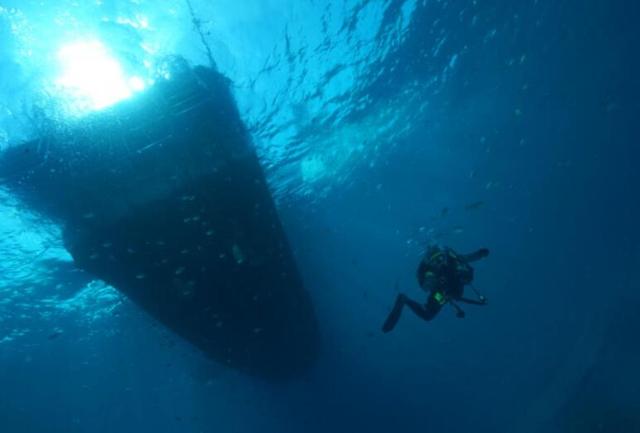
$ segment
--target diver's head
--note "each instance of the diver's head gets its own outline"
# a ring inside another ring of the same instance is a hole
[[[435,254],[436,254],[444,249],[439,245],[435,243],[431,243],[426,246],[425,251],[425,256],[430,257]]]

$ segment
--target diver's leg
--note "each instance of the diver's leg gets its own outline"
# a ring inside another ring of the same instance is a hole
[[[464,255],[460,255],[461,259],[468,263],[474,262],[484,258],[488,256],[490,251],[486,248],[482,248],[472,253]]]
[[[383,332],[387,333],[393,330],[399,320],[403,308],[408,298],[403,294],[399,294],[396,299],[394,306],[391,312],[387,318],[382,328]]]
[[[408,298],[407,298],[405,302],[408,307],[418,316],[424,320],[429,321],[433,319],[437,314],[440,310],[442,306],[433,296],[430,296],[428,301],[426,305],[421,304]]]

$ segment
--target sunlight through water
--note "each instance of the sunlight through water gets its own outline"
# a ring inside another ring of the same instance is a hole
[[[82,112],[106,108],[132,96],[136,92],[144,90],[145,86],[144,80],[137,76],[127,76],[118,60],[112,56],[108,50],[101,42],[94,40],[73,42],[63,46],[58,52],[58,58],[61,68],[61,74],[56,80],[56,84],[75,111]]]

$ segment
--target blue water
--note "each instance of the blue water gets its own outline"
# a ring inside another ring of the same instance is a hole
[[[215,364],[148,317],[114,289],[75,269],[62,244],[59,226],[29,208],[0,183],[0,431],[13,433],[138,432],[640,432],[640,317],[640,229],[640,125],[640,66],[637,54],[639,6],[636,2],[583,0],[478,1],[438,0],[319,1],[305,0],[190,1],[182,1],[120,0],[95,2],[0,0],[0,151],[45,133],[48,118],[63,123],[66,116],[55,81],[58,46],[87,38],[103,41],[129,72],[145,78],[163,56],[181,55],[194,65],[212,63],[229,78],[243,119],[250,131],[320,323],[323,345],[319,360],[303,378],[284,383],[265,382]],[[406,312],[393,334],[379,331],[398,290],[422,300],[414,275],[425,244],[436,241],[464,252],[487,246],[493,254],[476,266],[476,286],[490,299],[487,307],[468,306],[464,321],[446,309],[428,324]]]

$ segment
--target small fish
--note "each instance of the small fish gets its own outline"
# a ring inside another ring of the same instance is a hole
[[[48,336],[48,339],[51,340],[57,339],[59,337],[64,333],[61,331],[56,331],[54,332]]]
[[[486,203],[483,201],[477,201],[468,204],[465,206],[465,210],[469,211],[470,210],[475,210],[481,208]]]
[[[236,243],[232,247],[232,253],[234,258],[238,265],[239,264],[243,264],[245,260],[244,254],[240,248]]]
[[[444,207],[441,211],[441,213],[440,213],[442,217],[446,216],[449,212],[449,208],[448,207]]]

